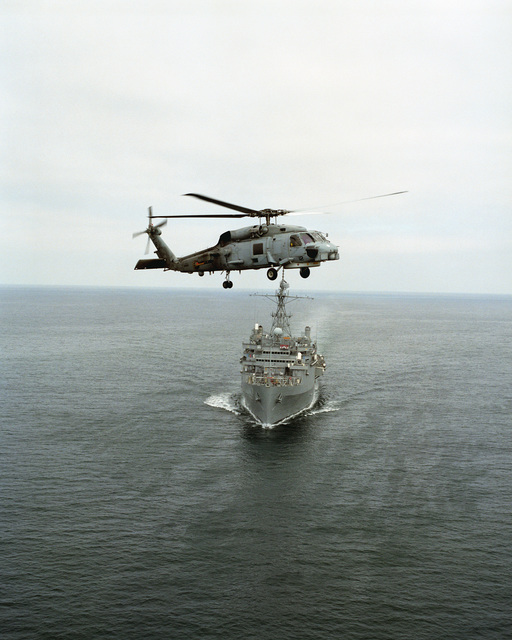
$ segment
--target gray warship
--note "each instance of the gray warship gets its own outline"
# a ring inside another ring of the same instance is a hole
[[[310,327],[306,326],[303,334],[299,337],[292,336],[289,320],[292,316],[285,311],[287,302],[301,298],[297,296],[290,296],[287,291],[290,285],[283,278],[274,296],[260,294],[277,304],[277,309],[272,314],[272,324],[269,332],[265,332],[261,325],[256,323],[248,342],[243,342],[243,354],[241,358],[241,372],[242,404],[259,422],[266,426],[273,426],[310,408],[316,400],[319,377],[323,375],[326,365],[323,356],[318,353],[316,344],[312,341]]]

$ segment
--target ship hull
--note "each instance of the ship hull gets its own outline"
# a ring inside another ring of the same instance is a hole
[[[242,343],[243,351],[240,361],[242,404],[263,426],[272,426],[283,422],[303,412],[312,406],[316,400],[317,380],[325,371],[325,361],[322,355],[318,353],[316,345],[311,336],[311,328],[307,325],[302,334],[294,338],[289,322],[290,314],[286,313],[286,301],[291,298],[287,293],[288,285],[283,277],[276,295],[277,310],[272,314],[273,320],[270,331],[265,332],[262,325],[256,323],[248,341]],[[296,242],[302,241],[298,236]]]
[[[277,424],[310,408],[315,403],[317,386],[314,374],[312,374],[310,384],[306,377],[301,385],[289,387],[267,385],[249,384],[242,382],[242,397],[244,406],[261,424],[270,426]]]

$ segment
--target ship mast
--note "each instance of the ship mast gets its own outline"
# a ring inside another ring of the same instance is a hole
[[[284,273],[277,291],[276,289],[275,299],[274,301],[277,305],[277,309],[271,314],[273,318],[270,332],[273,334],[275,328],[280,327],[286,336],[291,334],[290,322],[291,314],[286,313],[286,300],[288,296],[287,291],[289,284],[284,279]]]
[[[291,335],[290,318],[293,316],[286,311],[286,304],[291,301],[294,301],[298,299],[314,299],[308,296],[290,296],[286,290],[289,289],[289,285],[284,278],[284,271],[279,287],[274,296],[263,294],[251,294],[257,296],[264,297],[274,302],[277,306],[276,310],[271,314],[273,319],[270,331],[270,335],[274,335],[275,328],[281,328],[285,335]]]

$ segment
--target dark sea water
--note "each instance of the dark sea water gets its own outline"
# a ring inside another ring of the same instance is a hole
[[[239,407],[239,362],[241,343],[257,320],[267,326],[272,303],[240,291],[31,288],[1,289],[0,573],[0,637],[6,640],[41,638],[169,639],[180,638],[421,640],[433,638],[512,638],[512,297],[385,296],[317,294],[315,300],[294,302],[292,324],[298,331],[310,323],[328,364],[318,405],[307,415],[271,430],[258,427]]]

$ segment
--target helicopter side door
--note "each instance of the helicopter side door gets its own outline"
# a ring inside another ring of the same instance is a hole
[[[266,266],[268,263],[267,256],[267,252],[268,238],[258,238],[250,241],[249,245],[250,253],[250,262],[251,266],[255,267]]]
[[[229,243],[229,254],[227,258],[227,267],[233,269],[246,269],[257,268],[268,265],[267,256],[267,239],[264,238],[242,240],[244,241]]]

